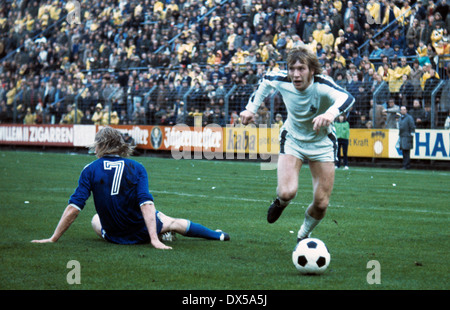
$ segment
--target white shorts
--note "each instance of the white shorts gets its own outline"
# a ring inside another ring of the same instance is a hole
[[[336,141],[336,137],[331,133],[324,139],[320,141],[310,142],[306,142],[298,140],[294,138],[283,128],[280,134],[280,154],[291,155],[303,161],[303,162],[307,159],[311,161],[328,162],[335,162],[337,146]]]

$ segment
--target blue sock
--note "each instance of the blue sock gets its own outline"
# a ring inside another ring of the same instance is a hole
[[[209,239],[220,240],[221,232],[214,231],[202,225],[189,221],[188,228],[187,228],[185,236],[191,237],[195,237]]]

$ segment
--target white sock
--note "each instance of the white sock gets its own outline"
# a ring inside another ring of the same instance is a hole
[[[303,223],[301,226],[297,236],[299,238],[305,238],[310,236],[310,234],[315,227],[319,224],[321,220],[318,220],[310,216],[306,210],[305,214],[305,218]]]
[[[280,206],[284,208],[290,203],[290,200],[287,201],[283,200],[282,199],[278,197],[278,198],[280,202]]]

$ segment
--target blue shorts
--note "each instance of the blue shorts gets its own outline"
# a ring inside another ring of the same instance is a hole
[[[102,228],[101,230],[103,239],[109,242],[119,244],[135,244],[150,243],[150,238],[149,233],[145,224],[141,229],[137,231],[132,234],[118,237],[114,236],[109,236],[106,231]],[[157,234],[160,234],[161,230],[162,230],[163,224],[160,219],[159,215],[159,211],[156,211],[155,214],[157,230]]]

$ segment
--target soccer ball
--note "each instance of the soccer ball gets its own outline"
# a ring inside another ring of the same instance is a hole
[[[329,252],[325,244],[320,240],[316,238],[307,238],[300,241],[296,246],[292,254],[292,260],[295,266],[300,273],[305,274],[320,274],[324,273],[328,266],[330,262],[331,257]]]

